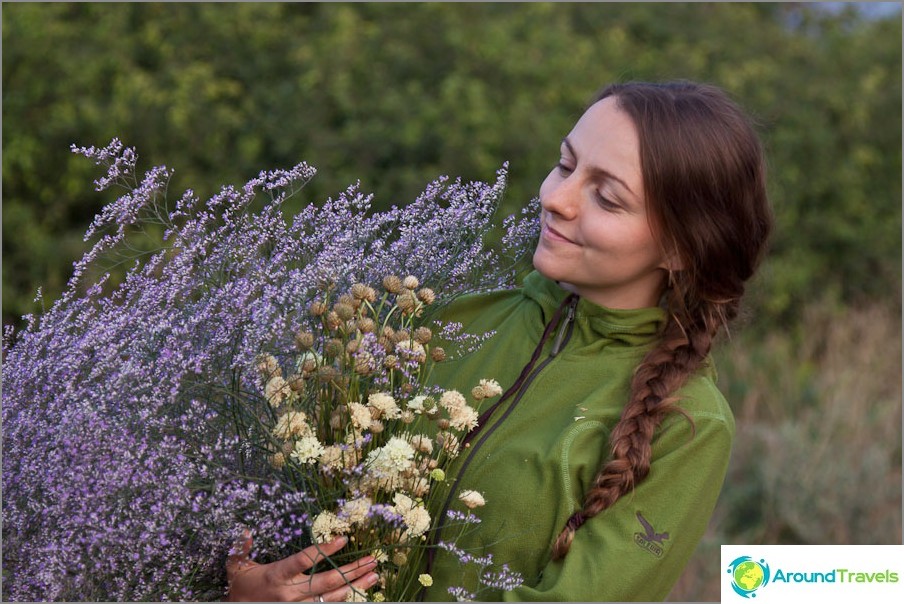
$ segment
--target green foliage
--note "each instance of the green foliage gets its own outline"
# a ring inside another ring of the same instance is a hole
[[[321,171],[298,204],[327,198],[359,179],[381,208],[410,201],[439,173],[488,180],[503,161],[511,162],[511,184],[502,211],[511,212],[533,197],[556,157],[559,143],[596,89],[613,80],[690,78],[710,81],[725,87],[760,119],[771,162],[771,187],[778,224],[772,252],[750,302],[766,325],[795,323],[805,302],[815,297],[846,304],[865,298],[888,298],[900,305],[901,209],[901,24],[899,16],[871,22],[849,11],[832,17],[805,4],[689,3],[327,3],[16,3],[3,5],[3,323],[35,310],[31,300],[38,285],[50,301],[59,294],[74,262],[87,248],[80,235],[106,199],[90,190],[95,168],[67,151],[70,144],[103,145],[116,135],[143,154],[144,167],[163,162],[176,170],[173,188],[193,187],[204,197],[222,184],[242,182],[263,169],[291,166],[304,158]]]

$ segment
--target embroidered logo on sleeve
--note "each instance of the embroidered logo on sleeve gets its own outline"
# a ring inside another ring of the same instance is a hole
[[[634,535],[634,540],[637,545],[657,557],[661,557],[664,552],[664,547],[663,542],[669,538],[669,532],[657,533],[652,525],[637,511],[636,516],[645,532],[636,532]]]

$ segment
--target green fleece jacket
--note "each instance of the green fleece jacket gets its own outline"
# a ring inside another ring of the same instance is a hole
[[[469,488],[484,494],[487,504],[476,511],[483,522],[458,539],[457,545],[477,556],[491,553],[495,561],[523,574],[523,584],[512,591],[479,590],[475,580],[450,553],[438,552],[429,569],[434,582],[424,595],[427,601],[448,600],[450,586],[463,586],[480,600],[540,601],[654,601],[666,598],[701,539],[718,497],[727,468],[735,425],[729,406],[716,387],[712,364],[691,377],[679,393],[680,405],[694,423],[677,413],[669,416],[653,438],[651,471],[644,481],[611,508],[590,519],[576,532],[571,549],[563,561],[550,562],[550,547],[570,516],[581,509],[582,498],[608,454],[608,437],[628,399],[631,375],[645,353],[654,345],[666,315],[661,309],[611,310],[579,298],[570,318],[567,307],[555,331],[551,332],[520,397],[510,397],[496,409],[451,467],[454,494]],[[505,390],[515,382],[534,352],[548,323],[569,293],[534,271],[525,279],[524,288],[461,298],[450,307],[445,319],[461,322],[469,333],[495,332],[494,336],[474,352],[437,366],[432,382],[467,393],[482,378],[496,379]],[[449,509],[467,511],[454,497]]]

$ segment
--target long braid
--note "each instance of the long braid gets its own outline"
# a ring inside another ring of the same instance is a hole
[[[596,476],[584,500],[582,509],[571,516],[553,545],[552,560],[563,559],[570,548],[575,532],[584,522],[610,507],[623,495],[633,490],[650,472],[652,440],[656,429],[670,412],[681,412],[672,396],[703,363],[709,353],[713,339],[722,322],[733,317],[737,308],[736,304],[704,304],[693,317],[686,315],[681,321],[673,311],[663,331],[662,338],[658,346],[648,353],[635,372],[631,387],[631,398],[610,436],[611,456]]]
[[[620,108],[631,117],[638,134],[645,203],[665,259],[670,261],[666,299],[669,317],[657,346],[646,355],[632,377],[630,398],[610,436],[610,456],[595,477],[579,511],[571,516],[553,545],[552,559],[561,560],[568,552],[576,531],[588,520],[614,504],[623,495],[630,492],[650,474],[653,435],[670,412],[682,412],[674,395],[705,361],[718,331],[736,317],[747,281],[753,275],[764,254],[773,221],[765,186],[766,167],[763,150],[752,124],[738,106],[719,88],[688,82],[669,82],[660,84],[629,83],[609,85],[597,95],[596,101],[614,95]]]

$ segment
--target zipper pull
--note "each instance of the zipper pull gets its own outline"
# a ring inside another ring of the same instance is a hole
[[[550,357],[555,357],[561,350],[564,340],[566,332],[568,327],[574,319],[575,311],[579,298],[575,295],[567,307],[565,319],[559,327],[553,347],[550,353]]]

